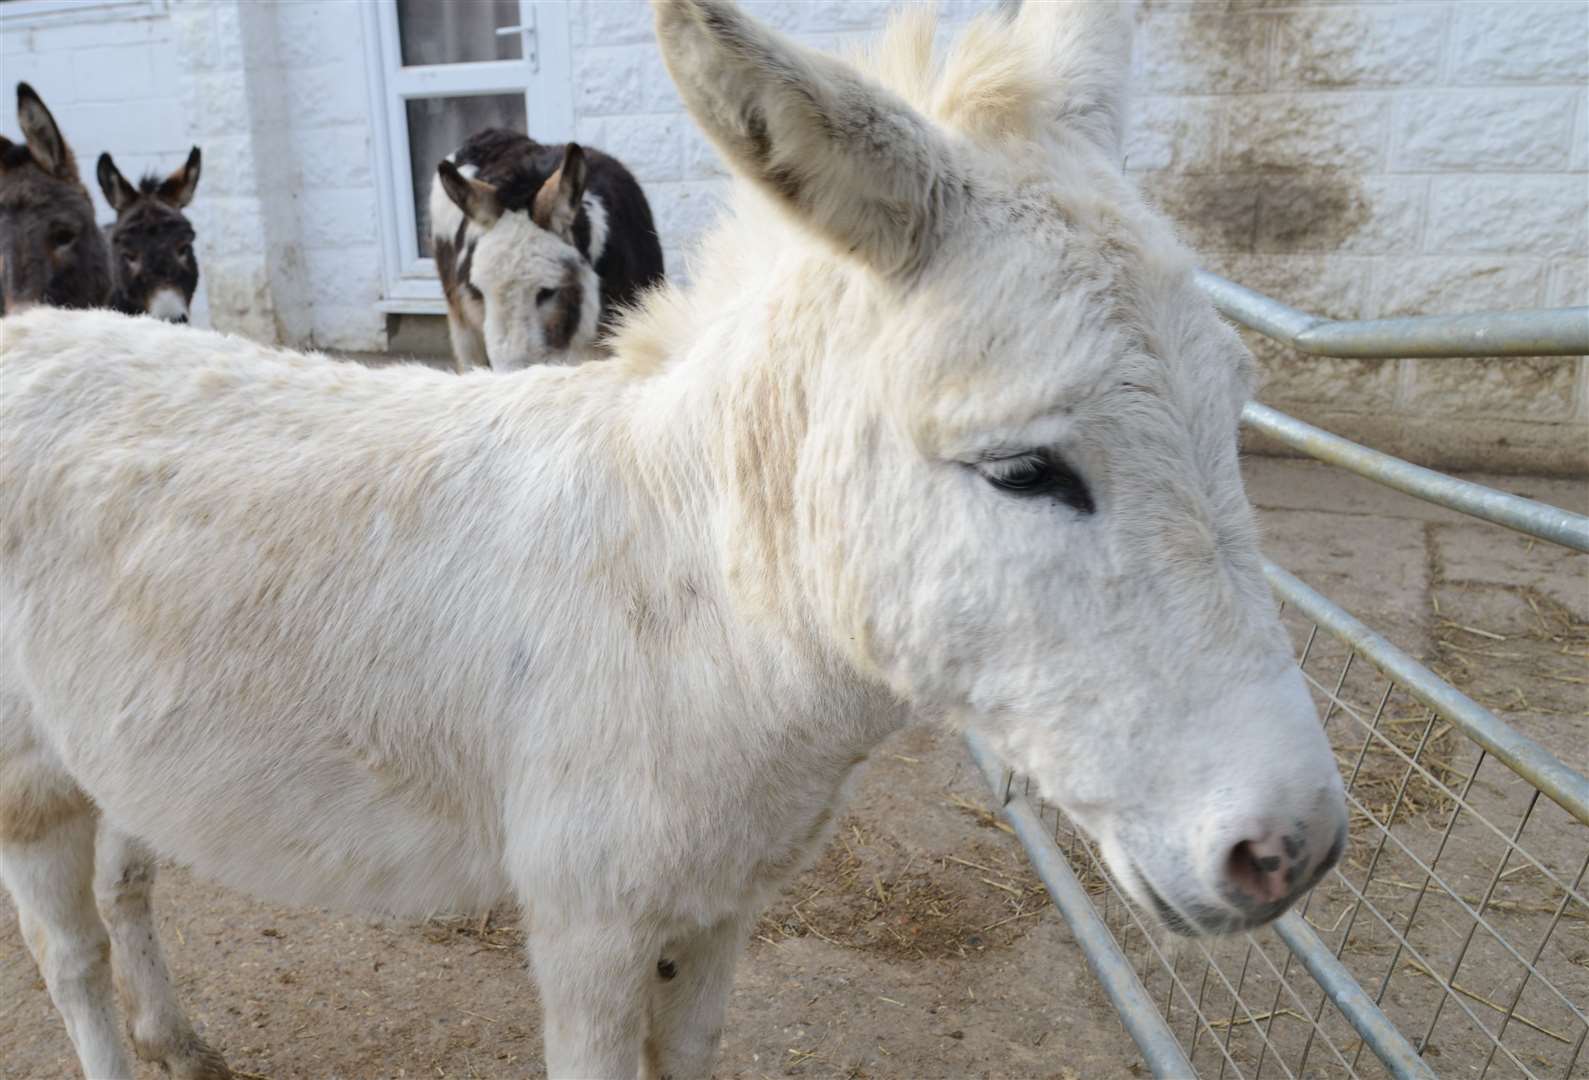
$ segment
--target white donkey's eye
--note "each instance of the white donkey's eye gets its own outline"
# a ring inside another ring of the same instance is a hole
[[[988,482],[1001,491],[1021,497],[1048,497],[1057,499],[1081,514],[1093,514],[1096,508],[1089,489],[1080,475],[1058,456],[1047,449],[1039,449],[979,462],[976,467]]]

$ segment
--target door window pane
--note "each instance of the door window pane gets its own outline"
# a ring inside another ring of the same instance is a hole
[[[455,150],[471,135],[487,127],[501,127],[522,132],[526,127],[525,99],[522,93],[411,99],[406,102],[411,167],[419,251],[424,258],[432,255],[428,208],[429,195],[437,166],[444,157]]]
[[[517,60],[522,58],[522,37],[516,33],[498,36],[495,29],[520,25],[520,0],[396,0],[402,63],[406,66],[432,65],[482,61]]]

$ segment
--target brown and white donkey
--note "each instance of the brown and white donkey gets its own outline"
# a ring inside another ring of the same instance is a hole
[[[433,252],[448,304],[448,320],[455,362],[460,372],[481,366],[504,372],[536,363],[578,363],[622,308],[631,305],[645,288],[663,280],[663,255],[648,203],[636,179],[617,159],[577,144],[544,145],[516,132],[489,128],[474,135],[439,165],[429,202]]]
[[[182,211],[193,199],[200,174],[202,152],[195,145],[183,166],[164,178],[152,173],[144,175],[136,189],[119,171],[108,152],[101,154],[97,164],[97,179],[108,203],[118,214],[109,234],[114,288],[108,305],[127,314],[145,314],[180,323],[187,322],[199,277],[198,262],[192,246],[196,231]]]
[[[0,135],[0,277],[3,281],[3,312],[12,313],[37,304],[75,308],[102,306],[107,302],[112,287],[106,242],[95,222],[91,196],[79,177],[76,159],[50,112],[29,83],[17,83],[17,117],[25,142],[18,144]]]

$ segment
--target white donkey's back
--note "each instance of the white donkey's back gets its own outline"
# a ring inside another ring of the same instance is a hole
[[[44,741],[122,827],[236,885],[295,902],[421,912],[490,904],[507,891],[495,845],[501,818],[500,736],[509,710],[535,698],[523,655],[538,646],[537,593],[570,573],[559,538],[580,532],[576,506],[558,507],[556,492],[523,483],[539,453],[532,419],[504,417],[504,389],[411,367],[374,371],[207,334],[162,329],[100,313],[65,320],[48,312],[7,320],[0,518],[12,530],[4,570],[7,681],[52,719]]]

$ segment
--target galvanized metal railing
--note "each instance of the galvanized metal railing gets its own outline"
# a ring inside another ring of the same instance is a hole
[[[1589,1026],[1589,779],[1559,758],[1278,565],[1264,564],[1343,770],[1352,822],[1351,839],[1341,863],[1302,905],[1265,930],[1235,939],[1176,941],[1126,899],[1091,842],[971,734],[967,745],[1150,1070],[1161,1077],[1302,1075],[1432,1077],[1438,1072],[1486,1077],[1497,1069],[1524,1077],[1582,1077]],[[1589,354],[1589,308],[1350,322],[1321,320],[1212,274],[1199,279],[1227,317],[1307,353],[1382,358]],[[1254,403],[1243,412],[1245,423],[1292,448],[1419,498],[1582,552],[1589,551],[1589,518],[1412,465]],[[1589,759],[1589,693],[1585,690],[1585,748]]]

